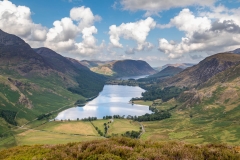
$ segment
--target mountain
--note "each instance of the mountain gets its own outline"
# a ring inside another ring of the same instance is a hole
[[[91,97],[97,95],[102,89],[103,83],[104,85],[104,80],[105,78],[103,76],[90,71],[90,70],[77,61],[69,58],[66,58],[48,48],[38,48],[40,49],[35,49],[36,53],[40,54],[42,56],[52,69],[56,70],[65,74],[66,75],[68,75],[76,80],[78,84],[78,86],[71,86],[67,89],[74,93],[77,93],[84,96],[85,97]]]
[[[84,66],[80,64],[77,65],[80,67],[76,67],[77,63],[77,60],[74,61],[73,59],[67,58],[64,57],[52,50],[48,48],[43,47],[41,48],[37,48],[33,50],[40,55],[40,56],[44,58],[45,62],[53,69],[60,72],[65,73],[67,72],[69,75],[71,71],[71,73],[74,74],[73,72],[77,72],[77,70],[82,70],[82,69],[86,70],[88,69]]]
[[[181,86],[192,87],[197,86],[202,84],[209,80],[210,78],[223,71],[235,65],[240,62],[240,55],[236,54],[228,53],[220,53],[212,56],[208,57],[195,66],[188,68],[176,75],[171,78],[167,79],[163,84],[166,86],[178,86],[183,87]]]
[[[35,73],[40,70],[46,70],[50,69],[50,66],[45,62],[44,58],[39,55],[36,53],[34,51],[30,46],[21,39],[18,37],[14,35],[8,34],[0,30],[0,62],[1,68],[0,73],[2,73],[3,74],[5,70],[13,70],[19,74],[22,75],[31,74],[29,73],[35,72]]]
[[[154,69],[158,71],[160,71],[168,67],[169,66],[178,67],[179,68],[186,69],[186,68],[194,66],[196,64],[186,63],[177,63],[175,64],[167,64],[163,66],[159,67],[155,67]]]
[[[237,49],[236,49],[233,51],[230,52],[237,54],[240,54],[240,48]]]
[[[97,73],[109,75],[113,75],[118,77],[131,76],[146,75],[150,75],[156,73],[156,72],[147,62],[139,60],[120,60],[118,61],[114,61],[107,64],[92,68],[90,69],[93,71]]]
[[[159,72],[155,74],[149,76],[148,78],[161,78],[173,76],[184,70],[184,69],[177,67],[169,66],[165,68]]]
[[[75,67],[79,69],[90,70],[90,69],[81,63],[82,62],[72,58],[69,58],[67,57],[68,60],[72,62]]]
[[[48,114],[59,111],[64,108],[73,107],[76,101],[84,103],[87,98],[97,95],[103,88],[106,78],[103,76],[95,73],[80,64],[76,64],[76,63],[47,48],[32,49],[28,44],[18,37],[4,32],[0,29],[0,125],[0,133],[9,129],[8,125],[23,125],[43,114]]]
[[[114,62],[114,60],[112,61],[104,61],[90,60],[91,61],[87,60],[78,61],[81,63],[81,64],[89,68],[97,67],[103,65],[113,62]]]

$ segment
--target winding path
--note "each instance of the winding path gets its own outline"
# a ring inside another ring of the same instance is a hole
[[[137,122],[140,124],[142,132],[141,133],[139,136],[140,139],[141,135],[145,133],[145,129],[143,125],[141,124],[143,123]]]

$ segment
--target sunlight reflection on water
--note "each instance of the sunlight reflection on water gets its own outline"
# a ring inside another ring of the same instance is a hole
[[[93,100],[89,102],[83,107],[76,107],[68,109],[60,113],[59,114],[56,118],[57,120],[61,120],[68,119],[75,120],[78,118],[80,119],[90,117],[97,117],[97,118],[102,120],[103,116],[110,115],[118,115],[122,116],[125,115],[125,117],[129,115],[136,116],[144,115],[146,113],[151,113],[148,106],[138,105],[132,105],[132,104],[128,102],[134,97],[141,97],[141,93],[145,91],[139,87],[122,86],[114,85],[105,85],[103,90],[99,95],[98,97]]]

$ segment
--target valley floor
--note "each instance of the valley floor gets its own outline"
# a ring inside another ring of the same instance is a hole
[[[41,121],[35,121],[31,124],[25,126],[12,129],[12,136],[5,138],[0,139],[0,148],[8,148],[17,145],[17,146],[22,145],[50,144],[64,144],[72,142],[77,142],[93,140],[98,139],[104,139],[105,137],[99,135],[95,127],[98,127],[104,134],[104,122],[109,126],[107,135],[119,135],[123,134],[128,131],[140,131],[140,126],[138,122],[133,122],[132,120],[122,119],[114,119],[114,121],[109,124],[110,120],[98,120],[90,122],[88,121],[53,121],[49,122]]]
[[[107,136],[119,136],[129,131],[135,131],[140,132],[142,124],[144,132],[139,139],[145,140],[164,141],[179,141],[192,144],[207,144],[211,143],[216,144],[225,144],[235,146],[239,146],[240,142],[240,122],[238,118],[240,115],[240,105],[225,113],[225,107],[217,107],[206,110],[203,106],[195,106],[194,108],[188,109],[175,109],[171,111],[172,117],[164,120],[158,121],[141,122],[141,123],[126,119],[114,119],[113,122],[109,120],[83,121],[59,121],[37,120],[25,126],[12,128],[8,137],[4,137],[0,138],[0,149],[14,147],[12,146],[43,144],[65,144],[71,142],[77,142],[101,139],[105,139],[105,137],[99,135],[99,129],[103,134],[105,131],[104,122],[108,127]],[[166,110],[174,106],[179,105],[174,99],[164,103],[158,100],[154,101],[134,101],[135,104],[153,105],[159,110]]]

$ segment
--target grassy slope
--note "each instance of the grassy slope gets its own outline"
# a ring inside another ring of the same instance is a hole
[[[135,103],[133,104],[145,105],[150,106],[154,103],[151,101],[149,101],[137,100],[132,101]]]
[[[96,73],[105,75],[112,76],[116,74],[109,65],[102,65],[104,66],[100,66],[91,68],[91,72],[92,71]]]
[[[163,103],[156,107],[159,109],[166,109],[170,107],[170,106],[179,105],[175,110],[171,111],[173,116],[169,119],[164,120],[157,122],[144,122],[146,133],[142,137],[142,139],[171,140],[178,140],[197,144],[202,143],[225,143],[233,145],[237,145],[240,144],[240,120],[239,122],[240,114],[240,101],[238,96],[240,93],[239,85],[239,81],[240,80],[236,79],[233,81],[222,84],[216,84],[210,87],[204,88],[198,91],[199,98],[201,99],[201,103],[195,103],[194,105],[180,104],[175,101],[171,101],[167,103]]]
[[[130,139],[126,138],[112,138],[114,139],[101,140],[97,140],[89,142],[74,143],[70,143],[65,145],[47,145],[25,146],[17,147],[7,150],[0,151],[0,159],[47,159],[51,160],[64,159],[91,159],[95,160],[112,159],[116,160],[125,159],[179,159],[224,159],[228,160],[233,159],[240,159],[240,156],[238,152],[240,148],[236,148],[223,145],[191,145],[182,143],[170,142],[143,141]]]
[[[27,128],[20,132],[15,135],[16,139],[17,145],[21,145],[48,144],[65,144],[71,142],[87,141],[88,140],[99,139],[103,138],[97,134],[97,132],[90,122],[74,121],[76,122],[51,122],[41,125],[40,126],[33,129],[29,129]]]
[[[23,125],[37,118],[38,115],[51,112],[54,113],[60,111],[64,108],[68,108],[73,106],[76,101],[80,99],[86,99],[79,95],[74,94],[65,89],[60,85],[55,84],[50,82],[55,81],[49,77],[49,81],[44,81],[43,84],[41,79],[31,79],[31,81],[23,78],[16,80],[25,84],[31,84],[22,86],[24,87],[19,87],[14,85],[6,79],[10,76],[0,76],[0,109],[5,110],[9,110],[17,112],[15,119],[19,126]],[[0,133],[1,137],[0,142],[0,147],[8,147],[16,145],[16,139],[12,130],[14,126],[8,124],[1,118]],[[28,108],[26,104],[21,104],[19,101],[22,94],[32,103],[32,108]]]

